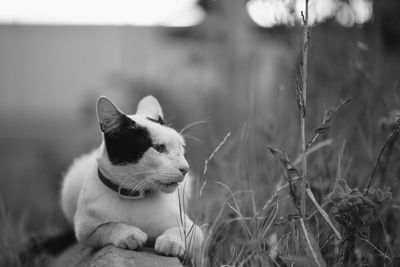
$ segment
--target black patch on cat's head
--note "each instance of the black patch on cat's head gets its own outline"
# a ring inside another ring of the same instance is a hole
[[[110,162],[115,165],[123,165],[131,163],[137,163],[141,159],[143,155],[149,148],[153,146],[149,131],[144,127],[139,125],[125,115],[123,113],[120,119],[120,123],[118,128],[108,133],[104,133],[105,146]]]
[[[158,120],[153,119],[149,117],[147,117],[147,119],[153,122],[157,123],[161,125],[165,125],[165,123],[163,119],[162,119],[160,115],[158,118]]]

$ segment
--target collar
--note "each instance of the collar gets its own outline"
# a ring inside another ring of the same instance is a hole
[[[114,183],[109,179],[104,176],[99,167],[98,168],[98,176],[100,180],[105,186],[114,191],[118,193],[118,195],[124,198],[131,199],[139,199],[144,198],[145,194],[145,191],[138,191],[121,187],[118,185]]]

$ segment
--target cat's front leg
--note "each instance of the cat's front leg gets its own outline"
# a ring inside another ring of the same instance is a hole
[[[154,249],[155,249],[157,253],[168,256],[175,256],[180,257],[184,256],[185,250],[185,244],[181,236],[182,229],[179,229],[179,227],[175,227],[167,230],[161,235],[156,239]]]
[[[201,248],[203,241],[203,234],[200,228],[196,225],[192,226],[194,227],[187,228],[185,232],[182,228],[176,227],[171,228],[167,230],[161,235],[157,238],[155,244],[155,248],[156,252],[163,255],[172,256],[182,257],[187,253],[191,258],[195,258],[193,254],[197,255],[201,255]],[[186,238],[186,244],[184,243]],[[183,236],[186,234],[186,237]],[[196,261],[198,260],[194,259]]]
[[[119,228],[113,230],[113,234],[111,237],[112,243],[117,247],[125,249],[135,250],[136,248],[144,246],[147,240],[147,234],[142,231],[138,228],[133,226],[129,226],[124,224],[119,224]]]
[[[77,227],[76,231],[78,240],[82,243],[92,247],[103,247],[111,244],[115,246],[124,249],[136,250],[139,247],[143,247],[147,240],[147,234],[138,228],[134,226],[127,225],[122,223],[109,222],[99,225],[93,229],[92,227],[88,228],[80,225],[84,227]]]

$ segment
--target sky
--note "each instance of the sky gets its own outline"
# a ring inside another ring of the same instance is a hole
[[[0,23],[7,24],[43,24],[66,25],[127,25],[150,26],[190,26],[199,24],[205,18],[205,12],[196,4],[197,0],[175,0],[171,1],[163,0],[0,0]]]
[[[363,24],[372,18],[372,0],[349,0],[348,3],[341,2],[337,0],[309,0],[309,24],[314,25],[322,22],[332,17],[342,25],[349,27],[355,24]],[[253,22],[262,27],[272,27],[278,25],[294,25],[301,21],[301,12],[305,7],[305,0],[250,0],[246,7],[249,15]]]
[[[150,26],[166,26],[181,27],[197,25],[205,19],[206,15],[205,11],[197,5],[197,0],[68,0],[0,0],[0,23],[5,24],[84,25],[127,25]],[[372,15],[372,0],[349,0],[347,4],[336,0],[310,0],[309,7],[309,20],[310,26],[334,17],[341,25],[350,27],[356,24],[362,24],[371,19]],[[272,27],[278,25],[294,25],[299,22],[301,18],[300,14],[304,7],[304,0],[249,0],[246,6],[247,12],[254,23],[262,27]]]

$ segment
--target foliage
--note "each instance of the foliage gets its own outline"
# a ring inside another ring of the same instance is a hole
[[[344,240],[342,244],[340,244],[340,254],[337,266],[356,264],[358,260],[354,252],[356,245],[364,242],[363,240],[369,240],[371,233],[371,225],[376,222],[389,207],[391,203],[392,196],[390,192],[384,192],[380,189],[372,188],[364,193],[363,195],[358,188],[352,189],[349,187],[344,179],[339,179],[336,183],[333,190],[327,197],[329,201],[328,203],[332,205],[330,212],[335,220],[337,222],[341,225],[342,233]]]

